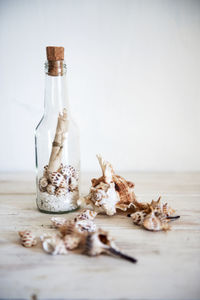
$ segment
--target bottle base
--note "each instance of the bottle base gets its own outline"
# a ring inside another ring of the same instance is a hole
[[[37,207],[40,212],[47,214],[66,214],[71,212],[75,212],[75,211],[79,210],[80,206],[77,206],[77,207],[70,210],[56,212],[54,211],[49,211],[41,209],[38,207]]]

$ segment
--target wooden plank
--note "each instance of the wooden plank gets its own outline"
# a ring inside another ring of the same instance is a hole
[[[19,243],[17,231],[28,228],[32,230],[38,237],[44,232],[51,232],[55,230],[50,227],[50,215],[38,212],[35,203],[35,195],[29,192],[31,176],[24,179],[23,175],[20,180],[12,177],[10,182],[8,174],[6,180],[7,184],[6,193],[0,193],[0,226],[1,230],[0,241],[0,298],[23,298],[30,299],[32,295],[36,295],[39,299],[56,299],[60,298],[69,299],[199,299],[200,295],[199,279],[200,273],[200,222],[199,217],[200,209],[199,174],[177,174],[173,176],[164,173],[155,175],[149,174],[139,174],[137,178],[140,194],[140,200],[145,201],[150,200],[155,196],[156,186],[160,186],[166,193],[164,198],[181,213],[181,219],[173,223],[171,231],[154,233],[146,231],[132,224],[131,219],[122,214],[112,217],[98,216],[96,220],[97,225],[109,231],[123,251],[138,258],[138,264],[134,265],[124,261],[103,255],[93,258],[73,253],[63,256],[57,256],[53,257],[43,252],[40,244],[30,249],[23,248]],[[88,188],[90,175],[85,180],[83,190]],[[9,182],[13,183],[13,191],[17,191],[17,195],[9,191]],[[76,213],[65,214],[65,218],[72,218]],[[28,182],[27,194],[22,188]],[[146,187],[144,192],[142,188],[143,182]],[[5,183],[0,182],[2,189]],[[151,187],[148,193],[148,186]]]

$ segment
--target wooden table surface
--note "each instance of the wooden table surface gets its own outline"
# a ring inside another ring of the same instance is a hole
[[[139,201],[150,201],[160,195],[181,215],[181,219],[176,221],[172,225],[172,230],[168,232],[148,232],[132,224],[131,219],[121,215],[111,217],[103,216],[98,216],[95,223],[109,231],[116,240],[117,245],[126,253],[134,256],[139,260],[136,265],[122,260],[104,255],[93,258],[70,252],[68,255],[52,256],[43,252],[41,245],[28,249],[21,246],[17,234],[18,230],[30,229],[38,236],[45,232],[55,230],[50,227],[50,215],[41,213],[36,209],[35,198],[35,182],[33,174],[13,174],[0,174],[0,224],[1,228],[0,241],[0,298],[37,299],[178,299],[200,299],[200,173],[143,173],[123,174],[126,178],[135,182],[136,186],[135,190]],[[87,193],[90,183],[90,178],[95,174],[84,174],[82,182],[82,193]],[[74,213],[63,215],[67,218],[72,218]]]

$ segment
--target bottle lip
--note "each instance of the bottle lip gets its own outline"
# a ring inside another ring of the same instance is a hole
[[[60,60],[52,61],[47,60],[44,65],[45,69],[45,73],[48,75],[53,76],[64,76],[62,75],[66,74],[67,68],[67,66],[64,60]]]

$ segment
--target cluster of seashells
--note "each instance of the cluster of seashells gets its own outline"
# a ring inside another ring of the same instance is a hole
[[[136,207],[136,212],[127,215],[132,218],[134,224],[142,227],[147,230],[152,231],[159,231],[163,230],[166,231],[170,229],[169,222],[177,219],[181,216],[176,216],[174,215],[175,211],[166,203],[163,204],[161,201],[161,197],[159,197],[157,201],[152,200],[151,204],[147,203],[142,203],[143,207]]]
[[[101,156],[97,155],[98,160],[101,167],[102,172],[102,176],[98,179],[94,178],[91,180],[92,184],[89,194],[78,201],[79,205],[83,207],[88,207],[92,209],[98,213],[103,213],[111,216],[117,213],[117,210],[126,211],[128,210],[132,212],[129,216],[133,219],[133,223],[141,226],[145,229],[152,231],[170,230],[169,222],[180,217],[178,216],[174,216],[175,211],[169,207],[167,203],[163,204],[161,202],[161,197],[156,201],[152,200],[151,204],[147,203],[142,203],[137,201],[134,191],[134,183],[128,181],[121,176],[115,174],[112,165],[108,162],[103,160]]]
[[[94,221],[97,214],[96,212],[89,210],[84,210],[73,219],[69,220],[59,217],[55,217],[51,218],[52,223],[54,228],[58,230],[58,233],[54,234],[45,234],[40,237],[42,244],[43,250],[47,253],[53,255],[66,254],[70,251],[74,250],[79,249],[81,253],[90,256],[96,256],[102,254],[102,253],[115,256],[124,259],[133,263],[138,261],[134,258],[129,256],[121,252],[116,245],[112,237],[105,231],[97,227]],[[22,246],[29,247],[36,245],[36,239],[34,235],[29,231],[19,232],[21,239]]]
[[[74,191],[78,189],[78,173],[73,166],[69,165],[65,165],[61,164],[60,168],[55,172],[48,172],[48,166],[47,164],[44,168],[43,176],[40,178],[39,183],[39,188],[41,192],[46,192],[51,195],[61,196],[65,195],[69,192]]]

